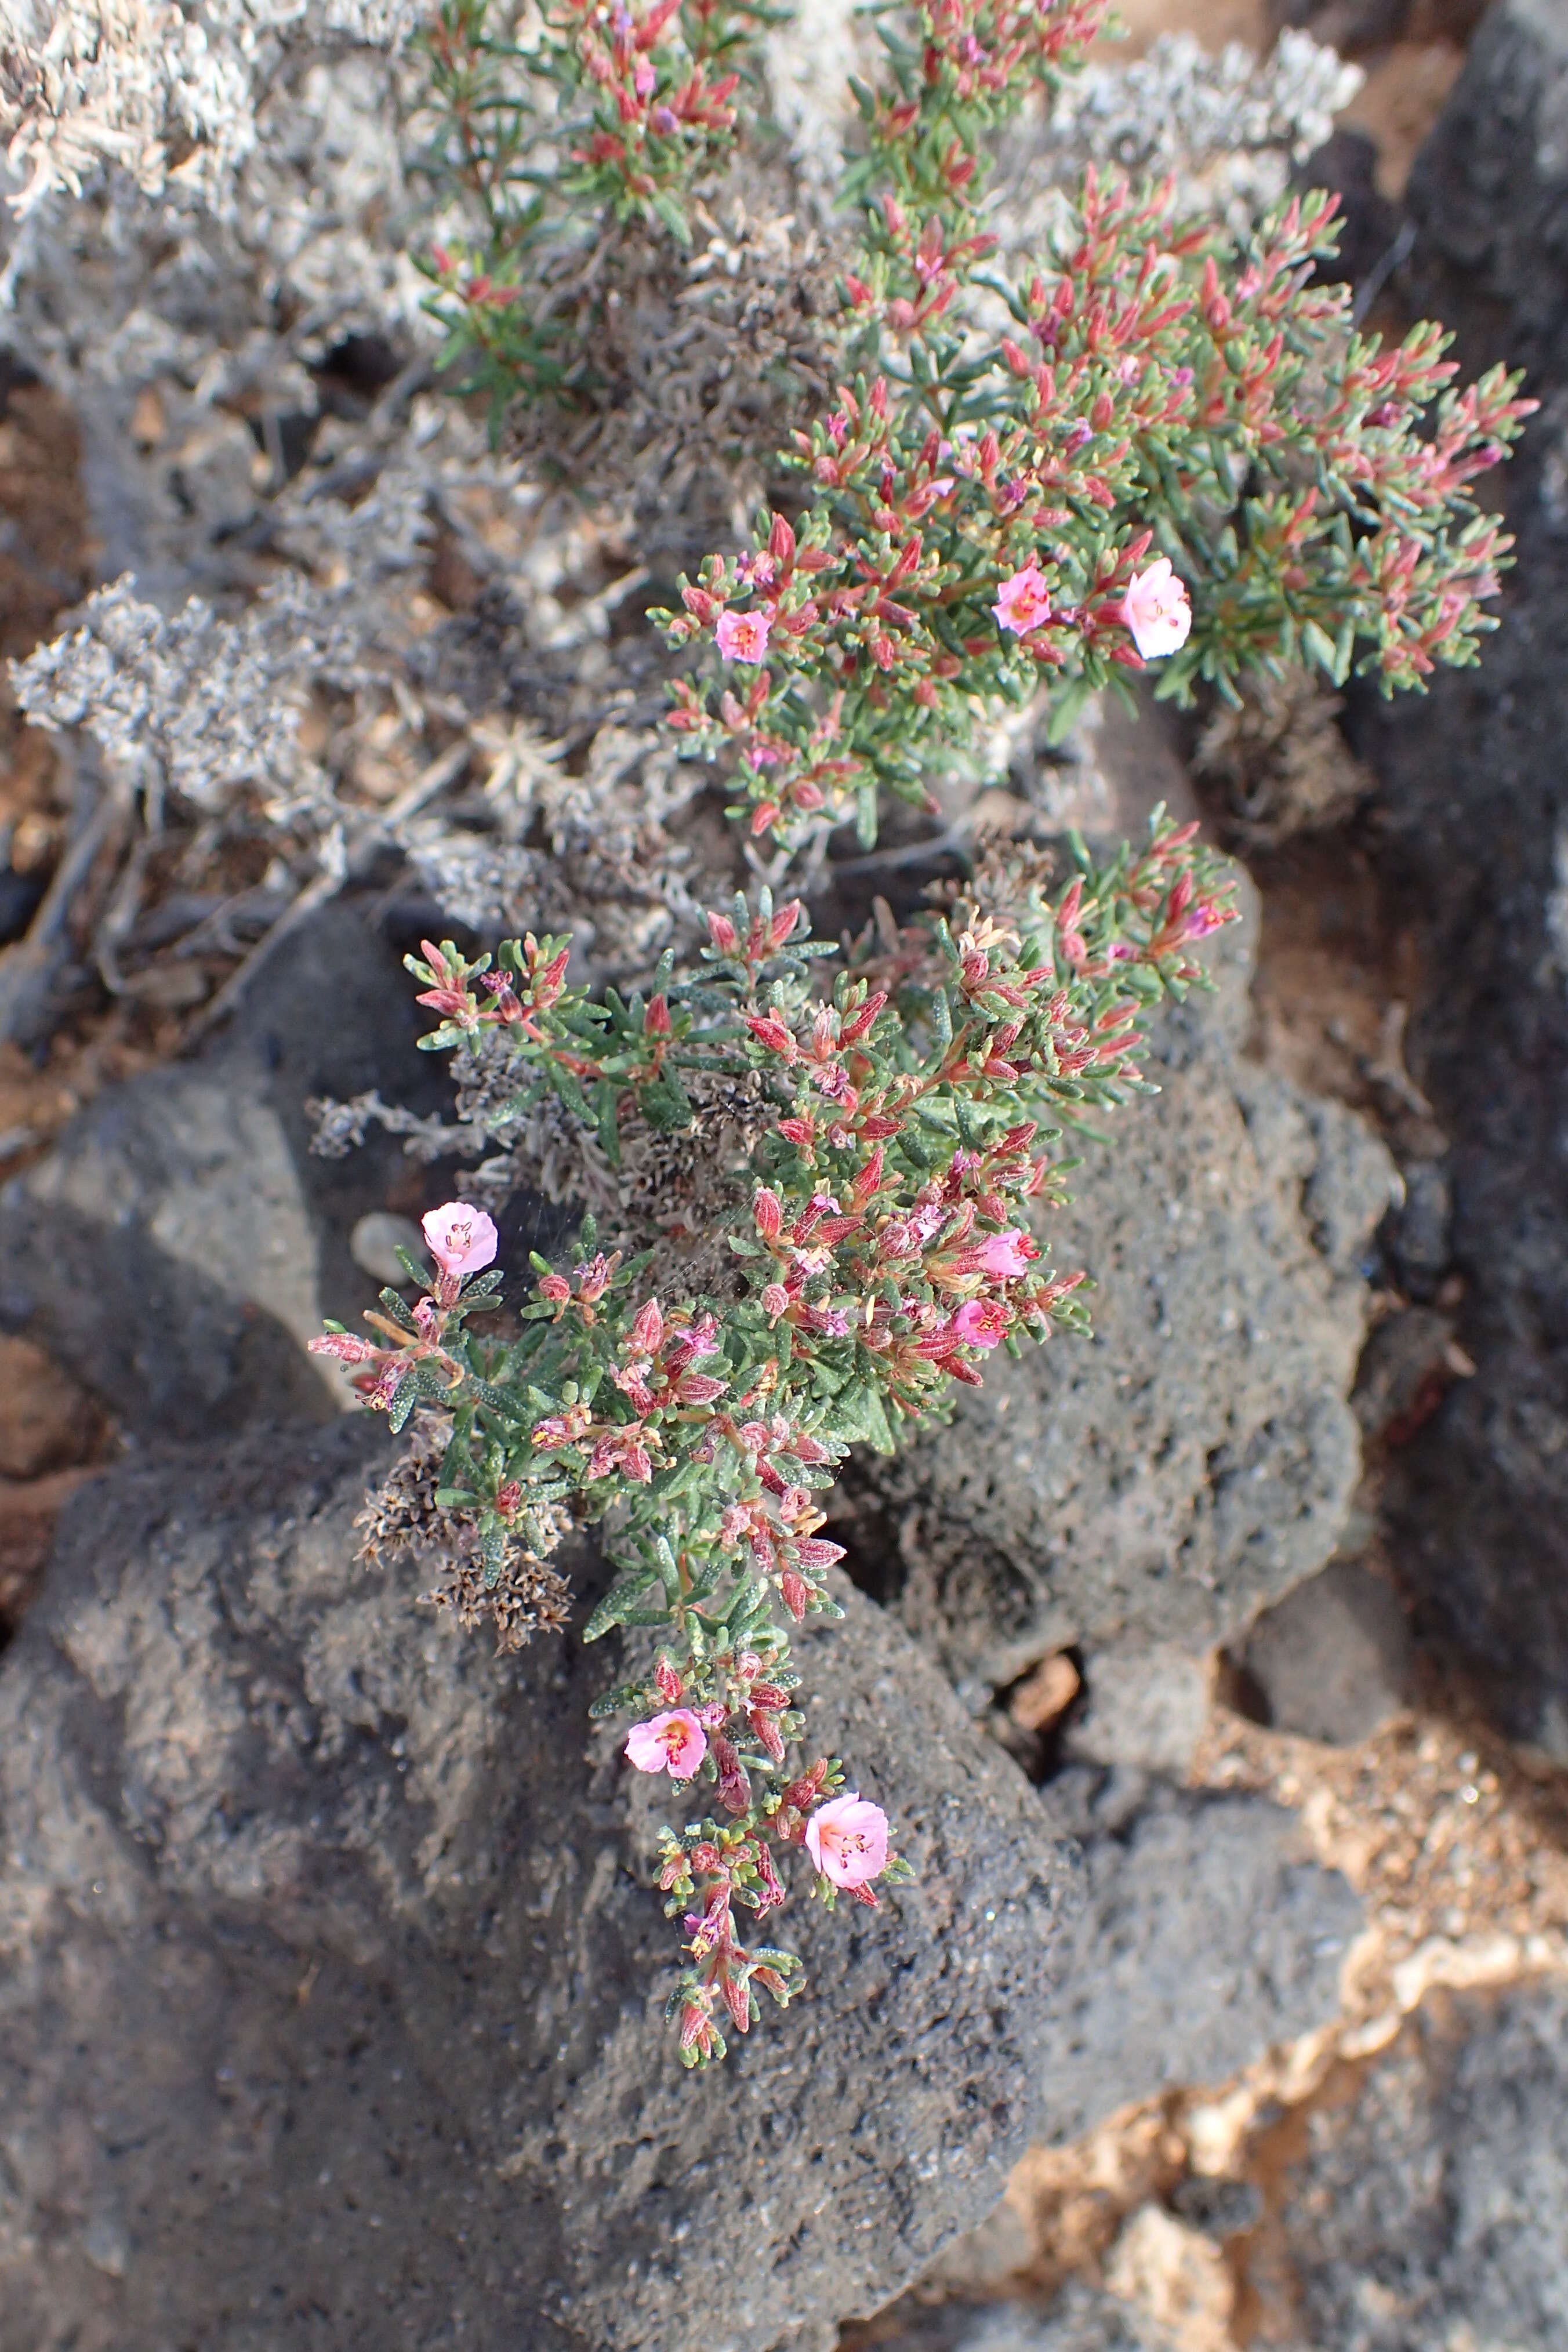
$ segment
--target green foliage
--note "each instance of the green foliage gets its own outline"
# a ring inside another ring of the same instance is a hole
[[[570,941],[528,936],[475,961],[429,942],[416,964],[436,1051],[503,1057],[513,1097],[492,1128],[552,1120],[614,1173],[656,1141],[667,1182],[658,1249],[605,1250],[589,1218],[565,1268],[538,1257],[517,1338],[476,1335],[471,1213],[434,1213],[463,1243],[414,1309],[384,1293],[384,1345],[335,1332],[323,1341],[398,1425],[423,1401],[451,1419],[436,1500],[471,1529],[498,1617],[517,1559],[539,1569],[572,1516],[598,1523],[615,1576],[584,1633],[656,1632],[650,1663],[593,1709],[636,1715],[626,1752],[707,1808],[662,1839],[660,1883],[686,1953],[669,2003],[685,2063],[703,2064],[755,2020],[759,1985],[782,2007],[801,1987],[798,1961],[739,1932],[785,1900],[774,1859],[806,1847],[825,1902],[900,1875],[881,1809],[846,1790],[837,1758],[802,1765],[790,1633],[807,1616],[837,1616],[821,1497],[851,1444],[890,1450],[1002,1346],[1085,1326],[1079,1276],[1051,1269],[1027,1221],[1028,1204],[1059,1198],[1075,1134],[1146,1087],[1135,1061],[1142,1014],[1203,978],[1192,949],[1232,913],[1215,861],[1158,817],[1146,842],[1097,870],[1075,843],[1078,871],[1053,898],[1025,852],[976,876],[942,916],[874,931],[825,972],[800,902],[735,900],[693,971],[664,960],[648,991],[594,999],[567,982]],[[885,791],[915,802],[977,718],[1047,691],[1053,722],[1161,659],[1160,692],[1180,699],[1301,662],[1341,683],[1358,667],[1393,690],[1474,656],[1509,544],[1469,487],[1508,447],[1530,405],[1500,370],[1460,394],[1435,327],[1388,351],[1353,331],[1345,290],[1315,280],[1335,235],[1328,199],[1289,204],[1239,253],[1219,230],[1174,220],[1170,192],[1087,179],[1025,281],[986,276],[985,142],[1032,88],[1069,69],[1101,21],[1103,0],[932,0],[883,11],[884,80],[858,93],[864,139],[845,192],[864,212],[862,249],[844,280],[836,400],[785,454],[804,503],[762,516],[748,551],[709,558],[662,625],[695,664],[675,687],[671,725],[731,775],[733,814],[790,853],[851,814],[869,843]],[[527,46],[498,28],[497,0],[446,0],[429,46],[439,128],[428,166],[468,193],[480,230],[476,254],[433,256],[450,363],[493,407],[569,383],[591,306],[595,241],[616,220],[684,239],[691,189],[739,129],[735,101],[761,7],[561,0]]]
[[[421,166],[437,185],[465,197],[476,225],[472,246],[436,247],[426,265],[436,288],[429,306],[447,332],[439,360],[456,389],[487,393],[497,423],[518,395],[559,393],[580,374],[593,319],[595,251],[610,223],[639,222],[688,245],[692,192],[734,142],[742,88],[754,77],[756,37],[778,14],[763,0],[554,0],[519,38],[519,10],[501,0],[444,0],[423,39],[429,71],[426,108],[432,129]]]

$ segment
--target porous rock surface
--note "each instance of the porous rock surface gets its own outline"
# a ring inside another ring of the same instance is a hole
[[[342,903],[301,928],[258,977],[238,1016],[197,1058],[153,1069],[107,1090],[72,1120],[47,1155],[0,1189],[0,1328],[35,1340],[93,1394],[132,1441],[192,1440],[279,1419],[328,1420],[348,1402],[348,1389],[304,1350],[327,1313],[356,1328],[361,1308],[374,1303],[376,1285],[352,1259],[353,1227],[400,1173],[401,1146],[382,1137],[340,1162],[310,1157],[307,1099],[381,1087],[389,1098],[425,1110],[439,1100],[441,1072],[416,1046],[419,1020],[394,940]]]
[[[375,1576],[353,1565],[351,1520],[387,1440],[378,1424],[345,1419],[120,1469],[72,1506],[45,1595],[0,1666],[0,2352],[86,2352],[200,2342],[218,2352],[384,2352],[466,2341],[570,2352],[827,2352],[839,2314],[886,2301],[995,2203],[1016,2155],[1042,2129],[1050,1980],[1074,1874],[1034,1793],[890,1622],[847,1590],[850,1623],[801,1644],[815,1730],[894,1810],[919,1881],[878,1912],[790,1913],[814,1989],[705,2079],[684,2076],[658,2013],[675,1935],[633,1873],[650,1820],[642,1803],[627,1843],[627,1776],[584,1710],[616,1663],[569,1636],[505,1663],[414,1603],[413,1564]]]
[[[984,1391],[961,1391],[952,1421],[869,1474],[891,1562],[880,1579],[910,1631],[934,1648],[972,1703],[1050,1649],[1081,1642],[1091,1646],[1128,1635],[1205,1651],[1331,1553],[1360,1470],[1358,1431],[1346,1402],[1364,1324],[1366,1289],[1357,1263],[1389,1200],[1393,1169],[1382,1146],[1352,1112],[1303,1094],[1245,1059],[1256,915],[1218,934],[1213,967],[1220,990],[1153,1018],[1144,1067],[1163,1091],[1115,1115],[1113,1150],[1089,1146],[1072,1179],[1076,1203],[1047,1224],[1054,1264],[1090,1273],[1094,1339],[1066,1338],[988,1363]]]
[[[1328,1744],[1351,1746],[1370,1736],[1406,1703],[1414,1687],[1412,1647],[1408,1622],[1392,1586],[1359,1560],[1336,1560],[1264,1614],[1250,1630],[1241,1661],[1270,1727]]]
[[[1563,1138],[1568,1130],[1568,14],[1556,0],[1497,0],[1411,180],[1415,302],[1454,326],[1467,373],[1501,358],[1522,363],[1542,408],[1500,481],[1518,551],[1478,667],[1437,676],[1430,696],[1363,709],[1356,746],[1381,778],[1377,854],[1391,913],[1422,976],[1410,1029],[1409,1065],[1451,1139],[1452,1257],[1465,1286],[1458,1338],[1478,1368],[1392,1465],[1388,1496],[1400,1570],[1419,1603],[1423,1628],[1484,1677],[1502,1727],[1568,1760],[1568,1234]]]
[[[1286,2172],[1276,2227],[1252,2243],[1252,2260],[1268,2259],[1265,2290],[1282,2282],[1297,2311],[1289,2352],[1422,2352],[1466,2347],[1542,2352],[1568,2339],[1568,1986],[1538,1979],[1494,1995],[1439,1995],[1428,2000],[1343,2102],[1327,2104],[1309,2116],[1306,2148]]]
[[[907,2325],[884,2340],[885,2352],[1184,2352],[1177,2337],[1137,2305],[1081,2280],[1072,2280],[1047,2307],[1010,2303],[981,2307],[952,2304],[910,2315]]]
[[[1338,2015],[1342,1965],[1363,1921],[1360,1902],[1341,1874],[1312,1861],[1296,1815],[1253,1793],[1184,1790],[1129,1770],[1104,1775],[1074,1767],[1048,1785],[1045,1796],[1057,1819],[1083,1840],[1088,1896],[1072,1929],[1053,2029],[1045,2139],[1065,2144],[1121,2107],[1184,2085],[1218,2085],[1258,2060],[1272,2045],[1309,2033]]]

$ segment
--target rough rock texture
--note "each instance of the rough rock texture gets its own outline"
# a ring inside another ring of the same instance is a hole
[[[1468,1287],[1458,1336],[1479,1369],[1396,1459],[1389,1490],[1401,1570],[1420,1601],[1426,1628],[1483,1671],[1502,1725],[1568,1759],[1568,1247],[1565,1244],[1563,1137],[1568,1129],[1568,14],[1553,0],[1499,0],[1412,178],[1418,299],[1457,327],[1467,369],[1502,356],[1523,362],[1545,404],[1505,482],[1520,556],[1479,669],[1440,677],[1430,698],[1363,712],[1358,746],[1383,779],[1379,854],[1392,904],[1424,976],[1410,1034],[1410,1066],[1451,1137],[1452,1252]]]
[[[132,1439],[192,1439],[278,1418],[326,1419],[346,1400],[303,1349],[327,1312],[353,1326],[377,1287],[352,1259],[352,1229],[403,1171],[398,1147],[385,1139],[335,1164],[309,1157],[308,1097],[374,1086],[422,1110],[441,1075],[415,1046],[419,1025],[394,941],[341,906],[303,929],[260,976],[237,1023],[198,1061],[162,1067],[105,1092],[72,1122],[46,1159],[0,1190],[0,1328],[36,1339],[97,1397]]]
[[[1341,1875],[1310,1861],[1296,1816],[1258,1796],[1177,1790],[1127,1771],[1103,1777],[1079,1767],[1060,1775],[1045,1791],[1052,1811],[1084,1841],[1089,1896],[1071,1935],[1059,2005],[1051,2035],[1047,2138],[1069,2141],[1122,2105],[1180,2084],[1218,2084],[1262,2055],[1270,2044],[1307,2033],[1338,2014],[1340,1966],[1363,1921],[1360,1903]]]
[[[928,2312],[911,2314],[907,2326],[883,2340],[884,2352],[1183,2352],[1178,2339],[1134,2305],[1079,2280],[1070,2282],[1047,2309],[1012,2304],[979,2308],[952,2303]]]
[[[803,1644],[816,1728],[896,1811],[920,1882],[876,1915],[790,1914],[816,1990],[705,2080],[683,2076],[658,2015],[671,1930],[628,1868],[626,1781],[607,1738],[588,1739],[584,1707],[616,1663],[568,1638],[503,1663],[413,1605],[414,1568],[374,1580],[353,1566],[350,1521],[385,1433],[351,1419],[117,1471],[72,1507],[45,1596],[0,1667],[0,2352],[102,2352],[200,2342],[225,2352],[379,2352],[471,2342],[546,2352],[827,2352],[839,2313],[886,2300],[997,2201],[1011,2161],[1042,2127],[1049,1979],[1073,1873],[1035,1795],[888,1620],[850,1592],[851,1625]]]
[[[1209,1665],[1170,1643],[1147,1646],[1118,1645],[1096,1653],[1089,1687],[1072,1709],[1063,1735],[1062,1751],[1067,1760],[1163,1773],[1179,1780],[1185,1777],[1210,1710]]]
[[[1357,1262],[1389,1199],[1391,1168],[1384,1150],[1352,1113],[1301,1094],[1244,1059],[1252,951],[1250,923],[1218,934],[1219,997],[1195,997],[1158,1022],[1147,1066],[1164,1091],[1119,1115],[1114,1150],[1095,1148],[1073,1179],[1079,1202],[1047,1228],[1057,1264],[1087,1267],[1096,1282],[1093,1342],[1065,1339],[988,1367],[984,1391],[962,1393],[952,1423],[872,1471],[847,1538],[870,1586],[896,1602],[908,1627],[934,1648],[973,1704],[1052,1648],[1130,1635],[1204,1650],[1322,1562],[1333,1549],[1360,1467],[1358,1432],[1346,1402],[1363,1329],[1365,1292]]]
[[[1321,2106],[1310,2119],[1306,2149],[1286,2175],[1278,2224],[1247,2251],[1267,2299],[1295,2302],[1295,2329],[1268,2336],[1297,2352],[1544,2352],[1568,2340],[1568,1988],[1560,1981],[1520,1984],[1500,1996],[1436,1996],[1420,2011],[1390,2050],[1373,2062],[1350,2106]]]
[[[1266,17],[1270,28],[1298,27],[1310,30],[1314,37],[1352,56],[1380,48],[1406,36],[1420,40],[1444,39],[1458,42],[1468,40],[1483,15],[1488,0],[1267,0]]]
[[[1408,1622],[1392,1586],[1360,1561],[1335,1561],[1263,1614],[1249,1633],[1240,1659],[1270,1727],[1325,1743],[1351,1745],[1370,1735],[1406,1702],[1412,1685],[1413,1660]]]

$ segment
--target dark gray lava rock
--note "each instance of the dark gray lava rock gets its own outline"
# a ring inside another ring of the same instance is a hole
[[[1209,1665],[1173,1644],[1135,1645],[1129,1643],[1096,1651],[1090,1663],[1090,1677],[1085,1696],[1073,1707],[1063,1734],[1062,1753],[1068,1761],[1161,1773],[1178,1780],[1185,1778],[1210,1711]]]
[[[1049,1989],[1073,1873],[1034,1793],[886,1618],[849,1592],[850,1624],[802,1645],[816,1730],[895,1811],[920,1879],[878,1913],[790,1914],[814,1990],[705,2079],[683,2075],[658,2012],[672,1930],[631,1870],[625,1772],[584,1711],[616,1663],[568,1638],[505,1663],[414,1603],[414,1567],[375,1578],[353,1566],[351,1521],[386,1434],[348,1419],[115,1472],[71,1508],[46,1593],[0,1668],[0,2352],[195,2345],[218,2352],[387,2352],[465,2342],[538,2352],[827,2352],[839,2314],[888,2299],[997,2202],[1011,2161],[1045,2126]]]
[[[1468,39],[1484,13],[1488,0],[1268,0],[1267,19],[1273,29],[1290,27],[1308,29],[1315,38],[1352,57],[1376,51],[1407,36],[1426,42],[1437,37],[1460,44]]]
[[[1422,1629],[1479,1672],[1504,1727],[1568,1759],[1568,1199],[1563,1139],[1568,1129],[1568,12],[1554,0],[1498,0],[1412,178],[1417,298],[1457,329],[1467,369],[1503,357],[1524,362],[1545,405],[1503,481],[1519,556],[1478,669],[1440,675],[1431,695],[1363,711],[1356,747],[1382,778],[1378,856],[1394,925],[1411,939],[1429,983],[1410,1024],[1411,1067],[1451,1138],[1452,1252],[1466,1286],[1458,1337],[1478,1367],[1393,1463],[1388,1491],[1400,1571],[1420,1603]]]
[[[1306,1097],[1246,1061],[1251,925],[1218,934],[1218,998],[1197,998],[1155,1023],[1146,1067],[1164,1091],[1118,1114],[1114,1150],[1096,1149],[1072,1179],[1078,1201],[1048,1227],[1055,1263],[1091,1273],[1095,1335],[992,1360],[984,1391],[962,1391],[952,1425],[915,1441],[896,1462],[863,1472],[877,1500],[841,1528],[862,1572],[879,1543],[891,1557],[870,1577],[976,1706],[1049,1650],[1079,1642],[1091,1648],[1122,1635],[1205,1651],[1332,1553],[1360,1469],[1359,1433],[1347,1404],[1368,1295],[1357,1262],[1390,1200],[1392,1164],[1367,1129],[1347,1110]]]
[[[1241,1653],[1241,1663],[1264,1705],[1266,1721],[1274,1728],[1330,1744],[1351,1745],[1370,1735],[1408,1702],[1414,1658],[1407,1616],[1391,1585],[1360,1561],[1336,1561],[1291,1592],[1256,1622]]]
[[[906,2326],[880,2340],[884,2352],[1181,2352],[1175,2338],[1135,2306],[1083,2281],[1072,2280],[1047,2308],[1009,2303],[988,2306],[949,2305],[928,2311],[910,2311]]]
[[[353,1228],[407,1173],[399,1145],[384,1137],[342,1162],[311,1158],[305,1100],[316,1093],[346,1097],[374,1087],[421,1111],[437,1107],[443,1072],[415,1043],[421,1024],[395,943],[344,904],[306,925],[259,976],[237,1021],[198,1061],[163,1067],[108,1089],[74,1119],[44,1160],[0,1191],[0,1328],[30,1336],[74,1372],[133,1439],[189,1440],[282,1418],[322,1421],[342,1407],[349,1391],[303,1353],[326,1312],[353,1326],[377,1287],[352,1258]]]
[[[1568,2339],[1568,1990],[1561,1981],[1523,1982],[1500,1996],[1436,1996],[1370,2068],[1351,2112],[1327,2106],[1310,2116],[1306,2154],[1286,2174],[1280,2242],[1270,2232],[1269,2268],[1282,2252],[1298,2308],[1292,2352],[1448,2352],[1448,2347],[1547,2352]]]
[[[1296,1816],[1257,1795],[1177,1790],[1130,1772],[1100,1777],[1080,1769],[1061,1774],[1045,1792],[1058,1819],[1082,1839],[1088,1868],[1088,1899],[1073,1932],[1050,2042],[1048,2138],[1072,2140],[1121,2105],[1178,2085],[1217,2085],[1261,2056],[1271,2044],[1307,2033],[1338,2014],[1340,1967],[1362,1923],[1361,1905],[1342,1877],[1310,1860]]]

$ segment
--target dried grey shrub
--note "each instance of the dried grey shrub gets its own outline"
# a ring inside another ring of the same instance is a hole
[[[612,294],[593,394],[534,412],[500,457],[460,406],[421,391],[434,337],[409,250],[446,233],[451,216],[407,169],[420,136],[418,73],[399,47],[417,10],[413,0],[0,0],[0,123],[15,227],[0,288],[12,305],[7,337],[77,404],[96,529],[118,579],[24,667],[18,690],[37,719],[95,737],[125,808],[116,868],[77,909],[77,939],[111,983],[153,992],[180,963],[180,1002],[230,1003],[232,972],[392,842],[449,918],[480,932],[573,929],[591,976],[631,982],[695,934],[698,905],[737,879],[731,847],[702,805],[705,777],[661,732],[662,658],[616,614],[644,582],[739,535],[793,411],[827,388],[827,290],[848,225],[828,215],[847,121],[842,70],[865,59],[866,29],[842,0],[816,0],[769,45],[773,103],[795,155],[714,185],[689,254],[631,232],[557,256],[549,297],[563,305]],[[1008,157],[998,223],[1008,247],[1039,247],[1062,185],[1089,157],[1182,174],[1195,205],[1256,209],[1349,92],[1351,70],[1303,36],[1288,36],[1267,66],[1178,40],[1130,65],[1096,66]],[[164,903],[204,888],[230,845],[261,841],[266,870],[181,928]],[[545,1190],[579,1144],[544,1126],[526,1141],[489,1139],[479,1159],[532,1170]],[[355,337],[383,354],[370,389],[343,395],[331,373]],[[457,609],[437,602],[440,566],[467,578]]]
[[[236,171],[258,142],[257,105],[285,47],[303,37],[394,48],[421,15],[416,0],[4,0],[0,15],[0,132],[13,181],[12,209],[24,220],[62,192],[76,198],[105,169],[120,170],[146,195],[207,211],[229,207]]]
[[[1161,36],[1142,58],[1090,64],[1066,84],[1048,113],[1027,110],[1005,138],[996,228],[1010,266],[1022,268],[1050,240],[1067,194],[1090,163],[1143,180],[1175,179],[1178,209],[1190,218],[1221,218],[1235,235],[1245,236],[1285,193],[1292,168],[1328,137],[1335,115],[1355,95],[1365,77],[1304,32],[1285,31],[1269,56],[1261,60],[1239,42],[1211,55],[1189,34]]]

